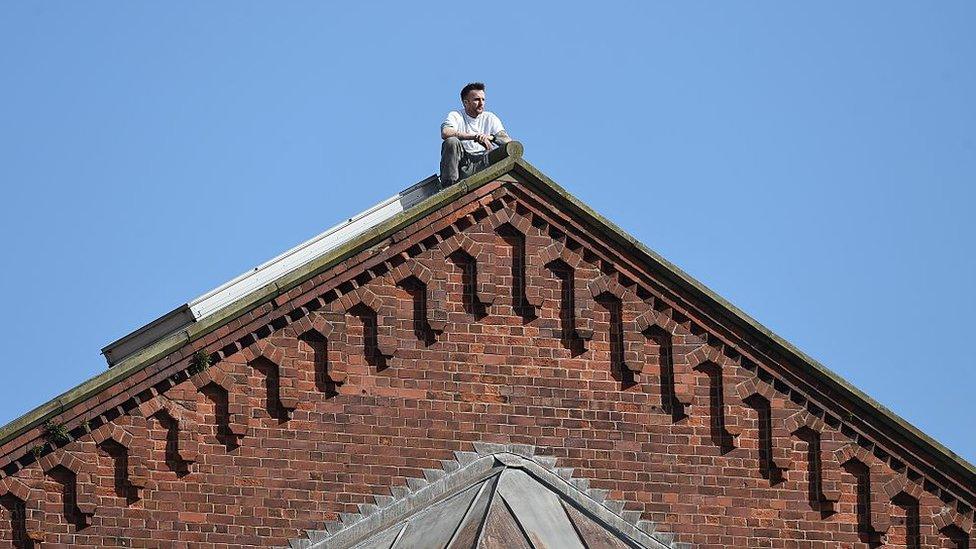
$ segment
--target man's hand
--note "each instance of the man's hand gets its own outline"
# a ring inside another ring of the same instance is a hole
[[[485,147],[486,151],[491,150],[492,146],[492,136],[487,134],[478,134],[474,136],[474,140],[480,144]]]
[[[485,147],[486,151],[490,151],[492,149],[495,138],[489,134],[471,134],[463,133],[451,127],[447,126],[441,129],[442,139],[446,139],[451,137],[455,137],[462,141],[469,140],[475,141]]]

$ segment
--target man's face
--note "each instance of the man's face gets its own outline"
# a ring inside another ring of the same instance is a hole
[[[482,90],[470,90],[467,94],[463,101],[464,108],[467,114],[472,117],[476,117],[485,111],[485,92]]]

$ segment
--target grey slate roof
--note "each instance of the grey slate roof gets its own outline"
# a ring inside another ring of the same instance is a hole
[[[390,487],[390,495],[375,496],[376,504],[360,505],[361,513],[341,514],[341,521],[324,524],[322,529],[307,532],[305,537],[290,541],[291,548],[314,549],[393,549],[416,548],[460,549],[489,548],[533,549],[550,548],[583,549],[593,547],[610,548],[689,549],[691,545],[673,542],[671,534],[659,532],[653,522],[640,520],[640,511],[625,510],[625,502],[607,499],[607,490],[591,488],[587,479],[574,478],[572,469],[558,467],[556,458],[537,454],[531,445],[475,443],[476,452],[456,452],[456,459],[444,461],[441,469],[424,470],[424,478],[408,479],[405,486]]]

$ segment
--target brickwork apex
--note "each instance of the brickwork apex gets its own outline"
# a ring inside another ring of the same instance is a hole
[[[186,329],[161,339],[95,378],[0,429],[0,546],[159,547],[305,546],[345,536],[355,525],[379,524],[359,537],[387,532],[391,523],[369,517],[394,512],[486,447],[533,448],[550,488],[573,479],[558,519],[592,531],[576,531],[582,540],[606,528],[637,541],[652,523],[655,539],[685,547],[970,547],[976,501],[976,469],[861,393],[582,204],[524,160],[517,143],[500,162],[363,233],[352,241]],[[511,514],[483,512],[503,539],[533,512],[530,507]],[[393,525],[424,521],[404,515]],[[192,357],[203,350],[210,364]]]

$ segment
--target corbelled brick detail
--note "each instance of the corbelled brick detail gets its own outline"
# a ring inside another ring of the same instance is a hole
[[[73,496],[73,502],[64,501],[66,520],[73,515],[79,526],[90,521],[90,516],[94,514],[98,506],[92,477],[93,467],[81,455],[60,449],[45,456],[39,460],[40,467],[46,473],[53,476],[57,474],[65,485],[65,493]],[[91,458],[91,452],[85,452],[85,457]]]
[[[44,492],[40,489],[32,489],[20,481],[14,478],[5,478],[0,481],[0,501],[6,500],[6,514],[10,516],[10,532],[3,539],[23,545],[35,544],[45,541],[44,529],[49,525],[44,513]]]
[[[227,402],[227,429],[233,436],[242,437],[248,433],[250,408],[246,397],[246,392],[234,379],[219,368],[211,368],[192,376],[189,380],[198,391],[204,391],[211,386],[219,388]]]
[[[361,307],[365,309],[367,315],[371,315],[375,324],[375,347],[379,354],[385,357],[394,357],[399,346],[396,329],[398,320],[395,314],[398,308],[391,304],[392,299],[379,296],[368,287],[359,287],[339,300],[340,308],[350,313]]]
[[[352,513],[367,513],[396,486],[425,477],[477,441],[544,446],[597,496],[629,504],[616,510],[634,521],[647,520],[682,542],[701,547],[866,547],[888,542],[917,547],[965,547],[973,527],[973,487],[954,484],[904,449],[884,446],[847,413],[802,388],[801,369],[761,354],[730,326],[720,326],[660,278],[509,176],[419,220],[380,245],[361,252],[241,317],[94,401],[63,412],[74,439],[59,449],[25,436],[4,458],[0,489],[0,541],[22,546],[34,541],[75,546],[208,545],[222,547],[282,545],[302,532]],[[201,349],[218,360],[202,372],[188,370],[190,356]],[[65,513],[70,498],[81,516]],[[39,460],[26,450],[37,446]]]

